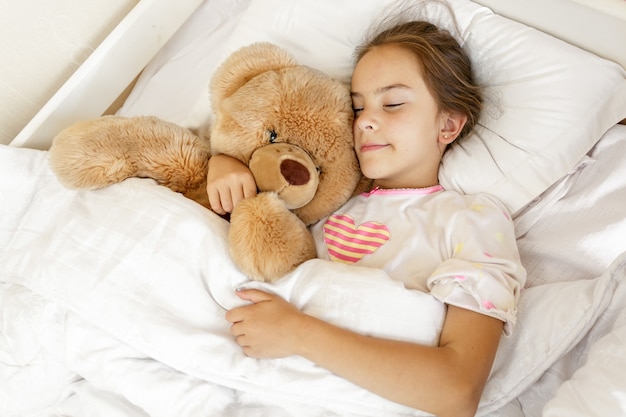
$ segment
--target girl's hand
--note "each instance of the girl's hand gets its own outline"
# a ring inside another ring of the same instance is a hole
[[[247,356],[258,358],[278,358],[297,354],[301,340],[300,335],[306,334],[304,327],[307,316],[301,312],[297,308],[280,297],[260,290],[251,289],[237,291],[237,295],[243,300],[249,301],[253,304],[235,308],[227,312],[226,319],[232,323],[230,331]]]
[[[255,196],[257,192],[257,188],[253,175],[246,165],[234,158],[223,154],[219,154],[211,157],[208,162],[207,185],[207,192],[211,209],[218,214],[223,215],[227,213],[231,213],[234,207],[242,200],[246,198]]]

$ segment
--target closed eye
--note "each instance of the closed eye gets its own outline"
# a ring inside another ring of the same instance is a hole
[[[392,103],[394,104],[389,104],[382,106],[386,109],[393,109],[401,106],[405,103]]]

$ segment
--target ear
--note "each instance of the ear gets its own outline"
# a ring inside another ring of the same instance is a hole
[[[258,42],[240,48],[227,57],[222,64],[220,64],[213,74],[209,85],[211,100],[214,107],[223,100],[231,95],[250,80],[261,74],[270,71],[275,71],[289,67],[295,66],[298,64],[288,51],[276,45],[266,42]]]
[[[440,130],[439,135],[439,142],[444,145],[447,145],[453,142],[459,135],[465,124],[467,120],[467,116],[463,114],[456,112],[444,112],[441,116]]]
[[[231,96],[225,98],[218,105],[218,113],[222,112],[230,116],[242,127],[250,131],[261,132],[268,128],[266,125],[269,114],[277,114],[281,104],[280,76],[274,71],[268,71],[255,77],[233,92]]]

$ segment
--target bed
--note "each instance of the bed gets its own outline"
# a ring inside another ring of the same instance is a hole
[[[232,51],[253,41],[266,40],[287,47],[299,61],[348,82],[352,49],[370,22],[383,13],[390,1],[205,0],[184,2],[188,19],[172,16],[180,27],[169,40],[157,33],[158,42],[146,41],[150,56],[135,59],[120,76],[111,76],[106,57],[125,56],[153,26],[148,19],[167,19],[167,7],[153,14],[144,0],[96,54],[9,146],[0,146],[0,151],[0,238],[0,416],[119,416],[132,417],[183,416],[370,417],[428,415],[376,396],[300,358],[260,360],[245,357],[229,335],[224,311],[241,303],[232,290],[246,284],[278,293],[311,314],[366,334],[419,340],[428,325],[419,293],[405,289],[380,271],[312,260],[274,284],[250,283],[234,266],[225,247],[228,222],[149,179],[132,178],[96,192],[69,190],[59,184],[47,163],[47,150],[57,130],[77,119],[97,117],[141,70],[133,90],[117,113],[121,115],[153,115],[198,130],[211,124],[207,84],[215,67]],[[491,417],[626,416],[626,159],[626,59],[621,41],[626,35],[626,4],[620,0],[597,2],[544,1],[540,8],[532,2],[484,2],[498,11],[468,0],[450,0],[458,20],[459,38],[472,57],[479,81],[486,86],[486,110],[475,133],[445,155],[440,180],[445,187],[466,192],[489,192],[502,200],[513,216],[520,252],[528,277],[520,299],[518,322],[511,336],[504,337],[477,414]],[[424,6],[424,17],[445,27],[451,20],[439,7]],[[94,82],[104,94],[86,95]],[[552,26],[550,16],[570,16]]]

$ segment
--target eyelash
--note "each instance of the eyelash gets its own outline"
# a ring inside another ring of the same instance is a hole
[[[383,108],[390,108],[392,109],[403,105],[405,103],[395,103],[393,104],[383,105]],[[359,112],[363,111],[363,108],[353,108],[355,115],[358,115]]]

